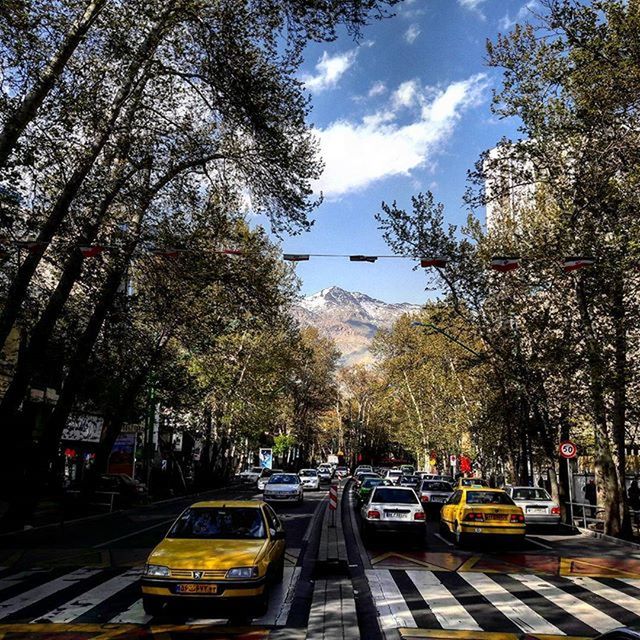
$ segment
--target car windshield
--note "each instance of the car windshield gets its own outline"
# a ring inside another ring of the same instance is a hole
[[[188,508],[172,527],[166,538],[188,539],[266,539],[266,531],[263,517],[259,508],[211,507],[201,508]]]
[[[377,488],[373,495],[372,502],[382,503],[405,504],[413,504],[418,503],[418,499],[412,490],[405,490],[398,488]]]
[[[515,504],[511,498],[505,493],[500,491],[469,491],[466,495],[466,504],[481,504],[513,505]]]
[[[299,476],[306,477],[316,477],[317,475],[317,471],[313,469],[304,469],[299,472]]]
[[[271,477],[268,484],[272,485],[277,484],[298,484],[298,478],[296,475],[288,474],[278,474],[280,475],[275,475]]]
[[[249,471],[253,473],[261,473],[263,468],[261,467],[252,467]]]
[[[551,500],[550,496],[544,489],[538,488],[521,488],[513,490],[512,498],[515,500],[548,501]]]
[[[422,491],[435,491],[452,492],[453,490],[452,486],[448,482],[434,481],[425,481],[422,485]]]
[[[379,485],[383,484],[383,480],[380,478],[366,478],[362,484],[362,488],[369,489]]]
[[[388,474],[388,476],[398,477],[402,475],[403,474],[399,471],[389,471]]]
[[[420,477],[419,476],[415,476],[407,475],[408,476],[403,476],[401,480],[403,482],[412,483],[416,483],[420,481]]]

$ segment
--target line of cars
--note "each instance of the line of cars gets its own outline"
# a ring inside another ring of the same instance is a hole
[[[500,540],[523,540],[527,525],[546,525],[557,527],[560,522],[560,509],[544,489],[536,487],[507,487],[503,489],[492,488],[482,478],[459,478],[455,485],[452,477],[432,475],[411,470],[387,470],[384,476],[371,468],[358,468],[354,473],[353,488],[360,511],[363,539],[376,532],[397,531],[412,533],[422,539],[427,520],[439,521],[440,534],[452,538],[461,546],[473,541],[492,539],[498,536]]]

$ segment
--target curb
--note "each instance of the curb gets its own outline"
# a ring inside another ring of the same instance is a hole
[[[35,532],[57,527],[62,528],[67,525],[74,524],[107,518],[111,516],[132,513],[160,505],[166,504],[217,492],[228,489],[230,487],[219,487],[213,489],[157,501],[125,509],[120,509],[105,513],[101,513],[68,520],[64,520],[13,531],[0,533],[0,538],[13,536]]]
[[[587,529],[579,527],[575,527],[581,534],[597,539],[601,539],[610,542],[619,546],[630,547],[636,549],[640,549],[640,543],[638,543],[618,538],[605,534]]]

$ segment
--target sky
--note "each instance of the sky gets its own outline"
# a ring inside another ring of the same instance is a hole
[[[324,196],[324,202],[314,211],[312,231],[279,240],[284,252],[390,255],[374,217],[383,201],[409,208],[411,195],[430,189],[445,206],[446,222],[462,225],[468,214],[462,202],[468,174],[482,151],[493,147],[503,136],[517,137],[516,122],[499,120],[490,112],[492,89],[501,87],[501,71],[486,67],[486,41],[511,29],[516,22],[531,19],[538,6],[536,0],[406,0],[394,10],[396,16],[368,25],[357,43],[345,33],[333,42],[309,45],[300,75],[311,95],[313,107],[309,122],[318,138],[326,170],[314,188]],[[310,262],[298,263],[295,270],[302,281],[303,296],[334,285],[388,302],[423,303],[435,294],[426,290],[425,270],[412,271],[415,261],[395,259],[373,263],[352,263],[346,258],[311,258]]]

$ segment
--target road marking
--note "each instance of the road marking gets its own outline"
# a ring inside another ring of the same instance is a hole
[[[529,574],[512,574],[513,578],[518,580],[572,615],[599,632],[602,633],[621,626],[619,622],[578,598],[552,585],[538,576]]]
[[[365,573],[368,580],[372,596],[378,612],[380,624],[383,630],[389,630],[401,627],[418,627],[401,593],[389,571],[383,570],[366,570]]]
[[[101,569],[92,569],[82,568],[39,586],[22,593],[1,603],[0,604],[0,619],[4,618],[32,604],[61,591],[66,588],[75,584],[80,581],[100,573]]]
[[[639,616],[640,616],[640,600],[628,595],[621,591],[612,588],[598,581],[588,577],[580,577],[570,576],[566,578],[579,586],[592,592],[604,598],[617,605],[626,609]]]
[[[147,624],[152,618],[152,616],[146,614],[143,608],[142,599],[138,599],[126,610],[120,613],[109,621],[109,623],[120,624]]]
[[[171,518],[142,529],[107,541],[93,546],[92,548],[96,549],[104,547],[116,542],[132,537],[170,523],[174,522],[176,518]]]
[[[31,622],[41,622],[48,621],[54,623],[69,623],[101,603],[111,596],[125,588],[139,579],[141,574],[140,569],[136,570],[130,570],[107,581],[86,592],[81,596],[56,608],[48,613],[35,619]]]
[[[284,578],[281,583],[273,586],[269,596],[269,605],[267,613],[263,617],[253,620],[254,624],[266,625],[285,626],[291,607],[295,593],[296,586],[301,573],[302,567],[285,567],[284,572]]]
[[[549,550],[553,550],[553,547],[545,544],[541,542],[536,539],[530,537],[526,537],[525,540],[534,544],[542,548]]]
[[[441,535],[438,533],[434,533],[433,535],[449,546],[452,547],[454,546],[454,543],[446,539]]]
[[[41,573],[46,570],[40,569],[36,569],[32,570],[28,570],[20,572],[4,578],[0,579],[0,591],[6,589],[26,580],[36,574]]]
[[[547,634],[562,634],[562,631],[515,597],[506,589],[498,584],[485,574],[473,572],[467,572],[459,575],[480,593],[494,606],[525,632]]]
[[[482,629],[475,620],[437,578],[432,571],[416,571],[408,570],[407,574],[418,590],[421,596],[427,603],[440,624],[445,629],[460,629],[481,631]]]

